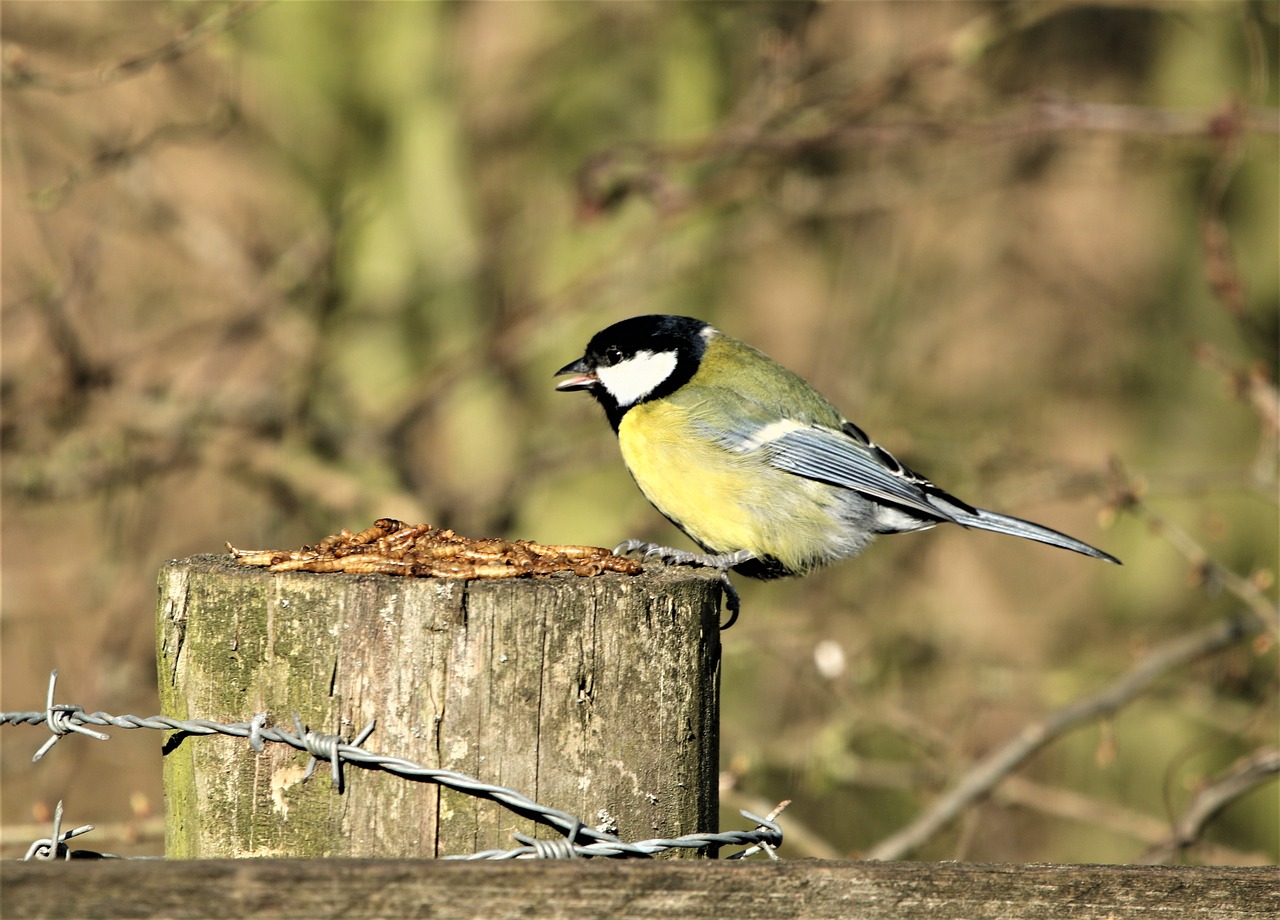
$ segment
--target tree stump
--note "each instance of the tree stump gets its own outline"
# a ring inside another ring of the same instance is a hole
[[[653,574],[466,581],[341,574],[271,573],[234,564],[225,556],[199,556],[169,563],[159,575],[158,666],[163,712],[175,718],[245,723],[265,711],[269,724],[292,730],[294,713],[311,729],[352,739],[374,718],[378,726],[363,748],[505,786],[594,826],[606,825],[626,841],[715,830],[717,815],[720,587],[713,573],[673,568]],[[166,853],[175,858],[263,856],[438,856],[512,847],[513,830],[549,839],[557,833],[467,794],[345,764],[345,792],[335,790],[325,761],[303,782],[308,755],[280,743],[255,753],[243,738],[178,736],[171,738],[165,753]]]

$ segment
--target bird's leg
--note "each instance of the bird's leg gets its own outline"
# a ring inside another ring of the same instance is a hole
[[[633,539],[620,544],[612,551],[616,557],[640,551],[645,559],[656,558],[670,565],[686,565],[712,568],[719,570],[729,618],[720,628],[727,629],[735,623],[740,611],[740,597],[729,578],[730,569],[756,558],[752,552],[744,550],[721,554],[700,554]]]

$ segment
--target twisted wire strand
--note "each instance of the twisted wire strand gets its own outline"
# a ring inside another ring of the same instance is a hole
[[[444,858],[481,859],[603,857],[648,857],[673,848],[697,849],[739,846],[766,850],[771,857],[782,841],[782,831],[775,821],[742,812],[743,816],[758,823],[755,830],[697,834],[627,843],[615,835],[587,825],[569,813],[537,803],[518,791],[490,784],[459,772],[423,766],[407,759],[369,751],[361,747],[375,728],[373,721],[350,743],[338,736],[312,732],[295,713],[293,717],[295,732],[265,725],[267,713],[257,713],[251,721],[225,724],[205,719],[177,719],[166,716],[113,715],[100,711],[87,714],[80,706],[53,703],[57,671],[51,673],[46,711],[0,713],[0,725],[44,724],[53,732],[32,760],[39,760],[58,741],[71,731],[107,741],[110,735],[89,729],[87,725],[172,731],[198,736],[219,734],[248,739],[252,750],[262,752],[265,742],[283,743],[310,755],[305,775],[310,776],[320,759],[330,761],[334,785],[341,793],[344,782],[341,767],[344,762],[397,775],[408,780],[433,783],[455,791],[500,804],[517,815],[555,829],[565,836],[560,840],[548,841],[515,835],[521,846],[508,850],[488,850],[465,856]],[[86,827],[60,837],[56,830],[48,844],[85,832]]]

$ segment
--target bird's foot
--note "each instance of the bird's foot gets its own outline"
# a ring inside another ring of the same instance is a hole
[[[657,559],[669,565],[681,565],[714,568],[726,571],[755,558],[754,554],[747,550],[740,550],[732,553],[716,554],[696,553],[638,540],[627,540],[615,547],[613,553],[620,556],[638,552],[646,559]]]
[[[740,597],[729,578],[729,572],[735,566],[748,562],[756,557],[747,549],[723,554],[700,554],[633,539],[625,541],[614,548],[613,554],[619,556],[640,552],[644,559],[657,559],[669,565],[682,565],[713,568],[719,571],[729,617],[721,626],[721,630],[727,629],[735,623],[740,611]]]

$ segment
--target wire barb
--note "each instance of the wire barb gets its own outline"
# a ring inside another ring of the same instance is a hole
[[[340,795],[344,790],[344,778],[342,770],[343,755],[341,750],[344,746],[359,748],[372,733],[376,724],[376,720],[370,722],[350,745],[340,735],[316,733],[304,727],[298,714],[294,712],[293,719],[297,732],[296,736],[304,750],[311,755],[301,781],[309,779],[320,759],[331,762],[331,775],[333,784]],[[259,728],[258,739],[261,744],[261,729]]]
[[[745,810],[741,810],[740,814],[749,819],[759,821],[757,830],[769,830],[777,833],[779,840],[781,839],[781,829],[775,820],[785,808],[791,804],[791,800],[783,800],[764,819],[759,819]],[[732,859],[740,859],[748,857],[762,850],[769,856],[771,860],[777,861],[780,859],[775,852],[776,844],[763,839],[757,844],[727,858]]]
[[[569,836],[548,840],[535,838],[518,832],[512,834],[513,838],[531,849],[533,858],[542,859],[576,859],[579,855],[578,850],[574,842],[577,835],[577,827]]]
[[[56,859],[71,860],[71,852],[65,844],[66,841],[94,830],[95,825],[86,825],[75,828],[64,833],[60,831],[63,813],[63,801],[57,803],[53,820],[52,832],[50,838],[38,839],[32,843],[24,857],[24,861],[52,861]]]
[[[84,711],[82,706],[54,703],[58,672],[55,668],[51,673],[48,689],[45,722],[53,734],[38,750],[33,756],[32,762],[38,762],[66,734],[73,731],[101,741],[109,740],[110,735],[85,728],[76,719],[77,715]]]

